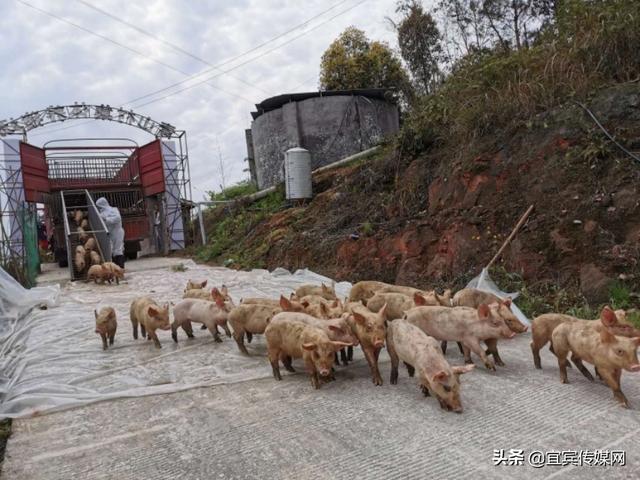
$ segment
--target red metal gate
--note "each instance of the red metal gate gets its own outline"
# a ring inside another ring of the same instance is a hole
[[[151,196],[165,191],[165,181],[163,167],[161,145],[160,140],[155,140],[139,148],[138,153],[140,174],[143,191],[144,196]]]
[[[45,150],[20,141],[20,153],[25,199],[28,202],[42,202],[40,193],[50,193],[50,185],[48,177],[48,168],[45,156]]]

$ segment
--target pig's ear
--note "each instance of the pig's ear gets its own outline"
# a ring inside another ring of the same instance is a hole
[[[115,309],[114,311],[113,308],[110,312],[109,311],[108,318],[113,319],[117,318],[116,317]]]
[[[330,325],[332,324],[328,325],[328,329],[334,332],[339,333],[344,333],[342,329],[342,328],[339,327],[335,325]]]
[[[297,296],[295,292],[292,292],[289,297],[290,300],[297,300]]]
[[[226,285],[224,283],[221,287],[221,291],[222,295],[227,296],[228,294],[228,289]]]
[[[304,343],[302,346],[305,350],[312,351],[316,349],[317,347],[315,344],[311,343]]]
[[[151,316],[156,316],[160,313],[156,306],[152,305],[148,305],[147,309],[147,313]]]
[[[602,328],[600,333],[601,341],[604,343],[611,343],[615,342],[615,335],[614,335],[606,328]]]
[[[387,307],[387,303],[385,303],[382,307],[378,312],[378,313],[382,318],[386,318],[385,314]]]
[[[332,304],[332,308],[337,308],[339,305],[339,300],[336,299]]]
[[[327,307],[325,303],[320,303],[320,308],[323,314],[328,315],[329,313],[328,307]]]
[[[99,318],[98,317],[98,313],[97,310],[94,310],[95,319]]]
[[[352,314],[354,318],[355,321],[360,324],[364,324],[366,322],[366,318],[362,315],[360,313],[354,312]]]
[[[281,308],[286,311],[292,309],[292,305],[290,301],[285,298],[285,297],[281,295],[279,303]]]
[[[221,297],[216,297],[215,299],[215,303],[218,307],[222,309],[225,307],[225,303],[223,298]]]
[[[617,322],[617,318],[615,313],[607,306],[605,306],[602,311],[601,314],[601,321],[604,326],[609,327],[614,326]]]
[[[630,340],[635,343],[638,346],[640,346],[640,337],[635,337]]]
[[[471,364],[467,364],[469,365],[459,366],[453,366],[452,369],[453,373],[457,375],[463,374],[472,371],[475,367],[475,365]]]
[[[206,281],[201,282],[200,287],[201,289],[205,288],[208,282],[208,280],[204,280]]]
[[[413,297],[414,303],[418,306],[422,306],[426,305],[426,300],[421,294],[416,292]]]
[[[334,349],[337,351],[341,350],[343,348],[354,345],[352,343],[336,341],[332,341],[331,343]]]
[[[490,308],[488,305],[483,303],[484,304],[480,304],[477,308],[477,311],[478,315],[481,320],[486,320],[490,315]]]
[[[444,371],[440,371],[433,376],[434,380],[442,383],[443,382],[447,380],[449,375]]]
[[[212,297],[222,296],[219,290],[215,287],[213,289],[212,287],[211,293]]]
[[[310,305],[311,304],[307,301],[305,300],[301,302],[301,304],[304,308],[308,308]]]
[[[503,300],[503,304],[507,307],[510,308],[512,301],[510,297],[507,297],[507,298]]]

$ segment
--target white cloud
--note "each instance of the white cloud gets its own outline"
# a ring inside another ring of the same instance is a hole
[[[79,102],[106,103],[116,106],[184,79],[184,75],[157,63],[154,59],[193,75],[210,67],[130,28],[76,1],[25,0],[35,6],[143,53],[142,57],[116,45],[43,14],[16,1],[4,0],[0,7],[0,29],[4,41],[0,45],[0,57],[3,73],[0,77],[0,118],[13,117],[51,105]],[[221,182],[218,165],[218,144],[224,160],[227,185],[246,178],[246,148],[244,130],[250,126],[250,113],[261,100],[276,94],[317,89],[320,57],[329,44],[350,24],[363,29],[370,38],[385,40],[395,47],[395,38],[384,18],[394,14],[395,0],[370,0],[283,47],[212,81],[217,87],[246,99],[240,99],[204,84],[136,110],[160,121],[165,121],[187,131],[194,199],[201,199],[204,191],[218,188]],[[223,62],[290,29],[340,1],[254,0],[188,2],[177,0],[155,0],[151,2],[134,2],[127,0],[88,0],[93,5],[158,36],[214,64]],[[146,133],[110,122],[91,122],[87,124],[78,123],[56,124],[31,132],[29,142],[41,144],[51,139],[106,136],[129,137],[143,144],[151,139]],[[344,4],[283,38],[224,67],[228,68],[254,57],[355,4],[360,0],[347,0]],[[59,131],[68,124],[77,126]],[[256,86],[246,86],[238,78]]]

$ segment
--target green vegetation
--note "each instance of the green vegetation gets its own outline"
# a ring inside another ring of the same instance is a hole
[[[264,268],[264,262],[263,256],[268,251],[269,242],[262,242],[257,246],[250,246],[245,242],[256,226],[260,224],[265,218],[281,209],[284,202],[284,192],[276,191],[257,201],[248,205],[234,205],[229,212],[223,207],[217,207],[206,212],[206,224],[210,226],[207,230],[208,244],[198,249],[196,253],[196,258],[202,261],[211,262],[215,261],[222,262],[242,268]]]
[[[180,264],[174,265],[170,267],[171,271],[176,272],[184,272],[188,270],[188,268],[182,263],[178,263]]]
[[[220,192],[216,193],[211,191],[207,192],[212,202],[213,201],[218,201],[231,200],[251,194],[256,192],[257,190],[256,186],[248,180],[245,180],[228,187]]]

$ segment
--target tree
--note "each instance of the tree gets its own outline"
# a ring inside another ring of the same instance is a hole
[[[424,94],[432,93],[440,75],[439,64],[443,56],[443,51],[440,32],[436,23],[430,13],[424,11],[420,3],[416,0],[403,0],[398,3],[396,12],[403,15],[398,23],[392,22],[398,36],[398,42],[401,55],[406,63],[415,83],[416,90]]]
[[[354,27],[349,27],[329,46],[322,56],[320,74],[320,90],[343,90],[367,88],[390,88],[406,93],[409,83],[408,76],[400,61],[389,47],[383,42],[371,41],[367,38],[364,32]]]

